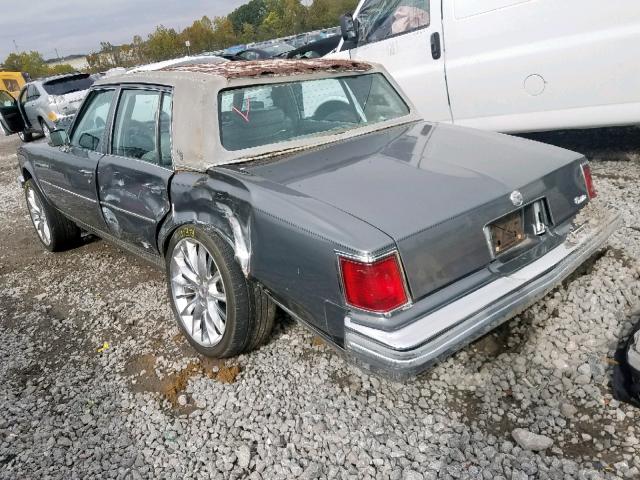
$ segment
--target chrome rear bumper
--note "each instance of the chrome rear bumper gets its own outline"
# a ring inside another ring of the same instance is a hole
[[[510,275],[504,276],[427,315],[422,317],[399,329],[391,331],[384,331],[355,323],[350,317],[345,318],[345,352],[360,365],[398,379],[409,377],[427,369],[519,313],[553,289],[597,251],[620,224],[620,217],[616,214],[608,214],[601,217],[594,226],[592,221],[575,231],[581,235],[570,234],[564,242],[540,258]],[[584,227],[587,232],[579,232]]]

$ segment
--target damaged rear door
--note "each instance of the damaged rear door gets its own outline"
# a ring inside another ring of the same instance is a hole
[[[159,253],[156,242],[158,226],[170,209],[168,185],[173,172],[171,157],[171,126],[172,96],[169,88],[142,86],[128,86],[120,90],[117,108],[112,124],[109,153],[100,160],[98,167],[98,177],[100,204],[105,221],[112,235],[132,245],[155,254]]]

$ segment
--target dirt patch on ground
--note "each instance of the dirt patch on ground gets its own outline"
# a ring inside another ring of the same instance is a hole
[[[215,380],[222,383],[230,384],[235,382],[242,369],[237,365],[226,365],[224,361],[206,358],[191,362],[185,367],[179,371],[160,378],[156,370],[157,357],[151,353],[131,358],[125,368],[125,374],[132,378],[131,387],[134,392],[145,392],[158,393],[171,404],[172,408],[180,410],[182,414],[187,410],[194,410],[195,406],[188,404],[180,405],[179,397],[184,394],[190,380],[200,376]]]

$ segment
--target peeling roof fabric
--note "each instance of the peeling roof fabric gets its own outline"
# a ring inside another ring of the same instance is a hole
[[[229,62],[218,64],[199,64],[168,67],[161,70],[165,71],[202,73],[219,76],[227,79],[244,78],[252,78],[268,76],[291,76],[321,72],[329,73],[366,72],[373,68],[371,64],[356,61],[335,59],[287,60],[274,60],[246,61]]]

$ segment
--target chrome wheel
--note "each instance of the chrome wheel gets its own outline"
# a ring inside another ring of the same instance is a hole
[[[48,246],[51,244],[51,232],[47,217],[42,203],[39,197],[36,193],[33,188],[28,187],[26,196],[29,212],[38,235],[43,243]]]
[[[188,238],[179,241],[173,250],[170,267],[170,278],[173,301],[183,326],[188,335],[198,344],[205,347],[213,347],[221,341],[225,331],[227,316],[227,298],[221,274],[211,254],[203,244],[192,238]]]

